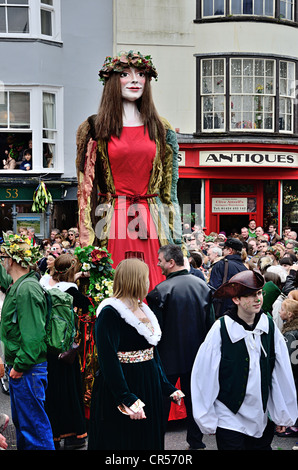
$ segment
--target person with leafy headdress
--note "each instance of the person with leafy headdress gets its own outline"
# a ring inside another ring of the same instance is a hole
[[[9,368],[9,383],[12,413],[12,418],[16,429],[17,445],[17,450],[54,450],[53,436],[51,426],[44,407],[45,391],[47,384],[47,347],[45,339],[45,327],[47,315],[47,308],[46,299],[33,268],[41,256],[38,247],[32,247],[28,238],[17,235],[3,233],[4,242],[0,248],[0,285],[7,290],[1,313],[0,337],[5,349],[5,360]]]
[[[181,222],[177,196],[178,166],[178,144],[175,132],[167,120],[159,116],[152,99],[150,81],[158,76],[150,55],[145,56],[138,52],[128,51],[113,57],[107,57],[99,73],[104,88],[100,106],[97,115],[90,116],[80,125],[77,134],[77,157],[76,161],[78,181],[79,229],[81,246],[95,245],[107,248],[113,259],[115,268],[123,258],[137,257],[144,260],[150,266],[150,290],[164,278],[153,261],[160,246],[169,243],[181,244]]]

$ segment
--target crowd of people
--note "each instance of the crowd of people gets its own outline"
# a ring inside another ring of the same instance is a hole
[[[6,170],[20,170],[27,171],[32,170],[32,140],[30,139],[26,146],[24,142],[17,141],[13,136],[9,136],[6,141],[7,146],[4,152],[4,157],[0,163],[0,168]]]
[[[172,400],[180,404],[183,396],[187,413],[187,440],[190,449],[206,448],[203,439],[204,433],[216,433],[218,448],[227,448],[230,430],[225,429],[229,416],[225,407],[232,408],[226,397],[219,400],[222,384],[217,384],[220,365],[220,350],[213,356],[208,348],[215,350],[223,339],[218,337],[221,318],[228,318],[246,331],[255,331],[263,320],[262,312],[272,319],[274,335],[274,365],[269,365],[280,390],[266,398],[270,404],[270,415],[279,420],[275,425],[259,410],[257,431],[252,431],[248,418],[250,406],[245,400],[245,417],[233,411],[236,430],[239,418],[243,430],[247,425],[248,435],[256,433],[258,443],[269,449],[274,433],[284,437],[298,435],[298,424],[296,419],[298,371],[296,362],[293,358],[298,337],[298,279],[297,234],[289,227],[284,228],[282,236],[278,236],[274,224],[267,232],[251,223],[248,227],[243,227],[240,234],[212,233],[207,234],[197,226],[185,231],[184,237],[188,258],[179,246],[170,244],[161,247],[157,254],[157,263],[165,280],[150,289],[148,279],[149,268],[143,261],[132,258],[119,263],[116,269],[113,296],[100,304],[97,315],[95,336],[99,353],[99,363],[102,374],[95,378],[90,415],[89,438],[89,449],[115,449],[115,425],[119,449],[162,449],[166,422]],[[77,280],[81,273],[74,251],[79,239],[78,229],[52,230],[48,239],[36,240],[33,228],[19,227],[19,233],[27,242],[26,249],[36,247],[39,254],[37,259],[16,258],[6,238],[1,246],[1,286],[4,292],[6,318],[1,324],[1,336],[6,344],[6,361],[10,362],[10,380],[13,418],[17,425],[18,448],[26,448],[21,428],[29,419],[25,412],[27,406],[15,385],[19,377],[27,375],[29,355],[30,370],[38,369],[41,375],[46,372],[40,369],[46,364],[47,378],[44,387],[45,398],[35,411],[33,429],[42,428],[43,438],[33,432],[28,448],[58,449],[63,438],[65,449],[85,446],[88,432],[84,412],[80,366],[78,358],[70,364],[59,361],[58,357],[46,355],[37,321],[43,322],[41,312],[24,328],[22,341],[18,329],[13,330],[23,351],[15,356],[10,323],[14,305],[21,301],[22,307],[37,312],[41,294],[35,283],[30,288],[31,301],[8,286],[17,285],[20,278],[33,276],[31,268],[32,263],[39,267],[39,285],[47,289],[55,287],[72,295],[75,305],[87,312],[90,300],[79,291]],[[127,364],[137,361],[131,354],[144,351],[154,360],[153,370],[144,365],[148,358],[140,359],[137,376],[128,371]],[[258,378],[248,379],[247,386],[252,396],[259,400]],[[247,319],[252,311],[245,305],[258,296],[259,305],[255,303],[252,324]],[[234,445],[244,445],[237,432],[231,436]],[[209,382],[204,385],[205,370],[217,370],[214,378],[206,372]],[[207,406],[201,395],[207,393],[214,401]],[[39,338],[39,346],[31,345],[34,330]],[[0,431],[0,446],[7,448],[5,437]],[[2,432],[7,425],[7,417],[2,415]],[[141,328],[135,324],[136,318],[147,326]],[[284,415],[280,417],[276,409],[282,407]],[[272,360],[271,351],[265,351],[265,356]],[[140,429],[133,421],[145,422]],[[115,396],[120,403],[114,410]],[[161,398],[165,392],[171,401]],[[218,423],[213,430],[210,420]],[[28,338],[28,345],[23,346],[24,338]],[[250,379],[256,388],[252,393]],[[137,385],[141,373],[142,385]],[[129,325],[135,327],[134,336]],[[108,399],[110,390],[114,399]],[[258,356],[249,358],[256,361]]]
[[[77,353],[70,364],[59,359],[57,355],[47,354],[43,336],[46,314],[45,299],[42,288],[48,290],[54,287],[72,296],[75,310],[81,309],[82,314],[88,313],[90,300],[80,292],[76,281],[81,274],[78,261],[73,252],[78,245],[78,228],[61,231],[53,228],[48,239],[37,240],[33,227],[19,227],[18,234],[7,232],[1,245],[1,264],[0,268],[1,288],[1,301],[0,310],[1,328],[0,375],[5,374],[4,361],[9,365],[9,387],[13,420],[16,427],[18,449],[44,449],[51,450],[59,448],[61,439],[64,439],[64,449],[70,449],[85,446],[87,436],[82,383],[79,358]],[[32,385],[37,380],[33,376],[37,372],[40,379],[40,393],[38,397],[34,397]],[[7,420],[4,415],[2,419],[4,423],[0,432],[0,446],[5,449],[7,443],[2,433],[7,426]],[[25,292],[18,281],[29,277],[31,293]],[[18,360],[12,352],[13,360],[10,356],[14,341],[19,343]],[[29,395],[22,387],[17,387],[17,380],[21,377],[30,391]],[[30,437],[27,443],[22,430],[31,423]],[[13,310],[18,311],[18,319],[14,320],[9,316]],[[8,338],[5,333],[7,327],[11,330],[11,323],[16,324]],[[32,410],[30,417],[26,414],[28,409]],[[22,324],[25,315],[26,323]],[[36,404],[33,408],[31,402]],[[16,291],[15,286],[21,291]],[[27,403],[25,397],[29,398]]]
[[[203,230],[198,227],[194,226],[190,234],[187,229],[183,236],[188,250],[191,255],[189,259],[192,267],[199,269],[201,275],[203,275],[210,288],[214,290],[222,283],[223,279],[218,272],[217,263],[228,257],[231,261],[231,269],[226,280],[239,270],[246,269],[258,269],[264,275],[266,280],[274,282],[277,286],[276,293],[280,291],[289,293],[289,279],[293,279],[294,273],[297,269],[298,255],[298,246],[297,233],[288,226],[283,228],[283,232],[281,236],[277,234],[277,228],[275,224],[269,225],[267,232],[263,227],[257,227],[255,221],[251,220],[248,226],[241,228],[240,233],[233,232],[227,235],[225,232],[216,233],[211,231],[207,236]],[[227,240],[233,239],[234,247],[227,246]],[[233,250],[228,253],[225,251],[229,248]],[[235,264],[238,264],[238,268],[235,268]],[[295,287],[292,281],[291,287]],[[270,312],[273,310],[271,305]]]
[[[12,418],[16,428],[18,449],[56,449],[63,438],[67,449],[81,447],[88,440],[89,450],[163,450],[165,429],[171,403],[176,407],[184,399],[187,416],[187,442],[191,450],[204,449],[204,433],[216,434],[218,449],[269,449],[275,432],[285,436],[297,433],[297,373],[295,357],[297,333],[298,282],[295,232],[286,226],[280,238],[273,223],[266,231],[253,220],[238,233],[206,233],[199,227],[183,227],[185,243],[180,246],[180,230],[176,231],[177,217],[166,218],[167,211],[159,211],[161,205],[174,213],[177,206],[178,146],[176,133],[168,121],[160,117],[153,102],[150,83],[158,74],[150,56],[130,51],[114,57],[107,56],[99,74],[104,88],[98,113],[87,118],[79,127],[77,134],[77,157],[79,229],[52,230],[49,239],[37,241],[33,229],[19,228],[21,237],[6,233],[0,248],[0,285],[5,295],[1,313],[0,337],[5,347],[5,358],[9,371]],[[56,357],[49,357],[45,337],[47,307],[43,289],[56,288],[72,296],[74,305],[87,311],[89,302],[78,289],[80,267],[75,256],[75,247],[97,244],[107,240],[106,248],[114,263],[113,294],[97,306],[94,334],[98,355],[98,367],[94,379],[88,429],[84,420],[78,361],[65,364]],[[113,214],[102,224],[95,224],[99,196],[101,203],[113,208]],[[134,226],[134,206],[141,201],[145,211]],[[8,424],[5,415],[0,421],[0,445],[4,446],[1,430]],[[38,380],[38,395],[32,385]],[[124,230],[134,236],[123,237]],[[117,216],[124,212],[124,222]]]
[[[236,306],[230,295],[218,296],[216,294],[220,288],[231,280],[236,280],[238,276],[256,271],[262,274],[264,281],[262,288],[262,310],[271,316],[275,324],[285,339],[291,361],[296,386],[298,390],[298,369],[295,354],[298,336],[298,249],[297,232],[287,225],[280,236],[277,232],[276,224],[270,224],[267,230],[260,226],[256,226],[256,221],[251,219],[247,227],[242,227],[239,233],[235,232],[227,234],[222,231],[218,233],[212,232],[207,235],[201,228],[194,226],[191,230],[188,226],[184,227],[184,239],[190,255],[188,259],[191,266],[192,273],[203,278],[213,293],[213,302],[216,318],[220,318]],[[297,421],[294,426],[290,426],[282,431],[275,431],[279,436],[298,436]]]

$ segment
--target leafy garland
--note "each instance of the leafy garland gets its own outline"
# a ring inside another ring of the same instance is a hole
[[[104,299],[111,296],[113,292],[113,286],[114,270],[112,267],[113,262],[111,259],[111,255],[106,248],[99,248],[90,245],[86,247],[76,247],[74,253],[82,265],[81,270],[84,274],[86,272],[89,279],[89,285],[86,293],[93,305],[89,307],[89,311],[92,317],[96,315],[96,310],[100,302]]]
[[[41,253],[38,246],[31,246],[31,241],[28,237],[15,234],[8,234],[3,231],[3,237],[4,241],[0,248],[1,252],[6,254],[23,267],[26,268],[33,266],[41,259]]]
[[[47,208],[47,206],[53,202],[52,196],[50,192],[48,191],[44,182],[40,182],[34,193],[33,198],[32,212],[45,212]]]
[[[130,67],[135,67],[142,70],[150,76],[157,80],[158,74],[156,69],[153,63],[150,55],[143,56],[140,52],[134,52],[132,49],[128,52],[120,52],[116,57],[107,56],[103,65],[99,73],[100,81],[104,83],[109,77],[111,72],[122,72],[125,68]]]
[[[87,273],[88,284],[84,293],[89,299],[91,303],[89,306],[89,313],[79,316],[79,329],[81,336],[81,350],[79,354],[81,371],[83,384],[83,392],[86,418],[90,416],[91,397],[95,374],[98,368],[98,359],[94,336],[94,329],[96,317],[96,311],[99,304],[103,299],[111,296],[113,288],[114,269],[112,267],[113,262],[110,253],[104,248],[99,248],[90,245],[86,247],[76,247],[74,253],[81,264],[81,271],[86,275]]]

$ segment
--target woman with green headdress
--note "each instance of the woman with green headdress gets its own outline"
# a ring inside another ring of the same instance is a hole
[[[54,450],[54,444],[51,426],[44,405],[47,382],[47,347],[45,339],[45,327],[47,315],[47,306],[45,296],[36,276],[34,269],[41,256],[38,247],[30,247],[30,239],[17,235],[3,233],[4,242],[0,247],[0,285],[7,290],[1,313],[0,338],[4,344],[5,354],[5,360],[9,368],[9,384],[13,422],[15,423],[18,450]]]

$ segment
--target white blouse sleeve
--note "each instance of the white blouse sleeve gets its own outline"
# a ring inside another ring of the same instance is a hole
[[[285,340],[279,329],[275,325],[275,330],[274,334],[275,338],[275,365],[272,376],[272,386],[268,401],[268,411],[271,419],[276,425],[285,426],[291,426],[295,424],[298,416],[296,390],[292,370],[290,359]]]
[[[205,434],[214,434],[216,430],[218,421],[215,411],[214,404],[219,392],[219,368],[221,357],[221,345],[220,322],[216,321],[207,335],[198,352],[193,366],[191,380],[191,390],[193,413],[194,418],[202,433]]]

